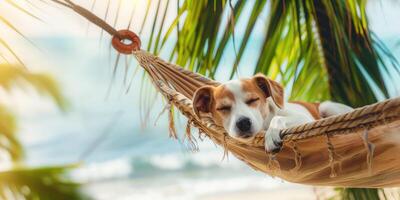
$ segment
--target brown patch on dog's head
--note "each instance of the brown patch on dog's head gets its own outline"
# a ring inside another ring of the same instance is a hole
[[[263,91],[259,89],[258,85],[257,87],[255,80],[254,82],[253,79],[243,79],[242,82],[242,89],[246,94],[245,99],[255,99],[259,98],[261,102],[266,102],[266,99]],[[257,104],[250,104],[248,105],[253,107]]]
[[[259,73],[260,74],[255,75],[252,79],[259,90],[264,94],[265,98],[272,97],[272,98],[275,103],[279,108],[283,108],[284,104],[284,92],[283,88],[279,83],[268,78],[264,75]]]
[[[224,111],[220,109],[224,107],[229,107],[233,104],[235,100],[232,92],[227,89],[224,85],[221,85],[217,87],[209,86],[204,86],[198,89],[195,93],[193,99],[193,108],[196,115],[200,118],[200,113],[209,113],[212,115],[214,122],[218,125],[222,126],[223,120],[224,115],[228,114],[230,112],[228,110]]]
[[[248,104],[249,107],[257,108],[261,113],[263,117],[267,117],[266,116],[268,113],[268,107],[264,106],[266,105],[266,98],[264,92],[261,90],[259,88],[256,84],[256,82],[252,79],[243,79],[242,82],[242,88],[244,92],[245,90],[246,95],[245,99],[250,100],[254,99],[258,99],[258,100]]]
[[[194,112],[199,118],[200,116],[200,112],[209,113],[211,110],[211,106],[213,102],[213,93],[214,87],[212,86],[204,86],[196,90],[193,97],[193,106]]]

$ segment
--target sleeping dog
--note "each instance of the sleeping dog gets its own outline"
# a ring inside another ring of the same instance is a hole
[[[217,125],[223,127],[230,136],[237,139],[245,142],[251,139],[262,130],[266,130],[265,137],[265,148],[267,152],[278,152],[282,145],[282,139],[280,136],[280,130],[316,120],[322,118],[345,113],[352,111],[353,109],[345,105],[328,101],[321,103],[309,103],[297,101],[291,102],[284,102],[284,94],[283,87],[278,83],[260,74],[250,78],[230,81],[216,87],[212,86],[203,86],[196,91],[193,98],[193,106],[195,114],[200,117],[200,113],[207,113],[211,115]]]

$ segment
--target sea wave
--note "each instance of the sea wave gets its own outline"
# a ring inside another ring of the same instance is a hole
[[[205,170],[220,170],[227,169],[229,170],[242,169],[244,165],[236,159],[231,158],[222,160],[223,157],[221,153],[216,151],[205,151],[203,152],[195,153],[191,154],[182,152],[169,153],[163,154],[157,154],[146,156],[141,156],[120,158],[99,162],[94,162],[86,164],[71,173],[76,180],[85,181],[96,181],[110,179],[118,179],[128,177],[135,177],[158,176],[167,172],[193,172]]]

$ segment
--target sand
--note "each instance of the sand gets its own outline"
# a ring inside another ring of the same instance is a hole
[[[317,199],[316,195],[312,187],[300,186],[292,186],[290,187],[281,187],[276,189],[268,190],[240,191],[228,193],[218,194],[214,194],[205,196],[198,198],[201,200],[252,200],[269,199],[292,200],[310,200]]]

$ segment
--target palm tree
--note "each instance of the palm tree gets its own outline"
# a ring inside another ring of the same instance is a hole
[[[24,152],[22,147],[16,136],[18,130],[17,121],[14,115],[4,105],[0,103],[0,135],[1,139],[0,148],[3,158],[8,158],[10,159],[0,160],[0,199],[42,199],[46,200],[59,199],[83,199],[84,197],[79,191],[79,184],[69,181],[65,176],[66,172],[74,166],[67,166],[45,167],[33,168],[24,166],[23,161]],[[28,71],[23,67],[1,62],[0,67],[0,88],[9,91],[15,89],[15,86],[22,87],[29,85],[34,87],[38,91],[44,93],[48,93],[63,110],[65,107],[65,102],[55,81],[49,76],[45,74],[33,73]]]
[[[399,66],[396,60],[379,39],[369,30],[366,12],[367,0],[333,1],[305,0],[291,0],[269,1],[264,0],[250,1],[238,0],[234,2],[230,1],[196,0],[177,0],[177,6],[176,17],[173,23],[166,25],[164,15],[171,7],[168,2],[161,5],[161,1],[148,1],[148,9],[152,3],[157,4],[157,11],[152,20],[148,18],[146,13],[145,22],[153,26],[147,50],[157,54],[162,51],[167,42],[176,42],[170,56],[171,61],[192,70],[206,75],[213,78],[219,68],[230,69],[230,78],[234,76],[240,63],[245,62],[244,57],[246,51],[251,45],[253,37],[257,34],[257,41],[262,41],[257,53],[252,59],[256,60],[255,66],[245,66],[250,70],[263,73],[278,80],[291,90],[290,99],[313,101],[320,101],[330,99],[356,107],[376,102],[380,96],[389,98],[388,88],[397,86],[393,78],[399,75]],[[344,199],[378,199],[384,196],[381,189],[352,189],[337,189],[339,195]],[[233,45],[235,56],[231,66],[222,66],[221,61],[224,55],[231,51]],[[238,28],[234,26],[238,21],[241,26],[242,34],[237,36]],[[262,23],[263,33],[260,35],[259,23]],[[154,28],[156,24],[160,24],[159,28]],[[160,35],[163,30],[166,34]]]
[[[49,200],[58,199],[62,200],[81,199],[87,199],[79,190],[80,185],[69,180],[65,173],[75,166],[64,166],[42,167],[34,168],[25,166],[23,162],[24,154],[23,147],[16,136],[18,131],[18,125],[17,120],[11,111],[0,101],[0,199],[38,199]],[[12,46],[8,45],[8,42],[0,36],[0,48],[5,50],[0,51],[0,88],[7,93],[18,88],[32,87],[41,94],[46,94],[50,96],[62,111],[66,108],[66,103],[55,80],[51,76],[41,73],[34,73],[29,71],[14,51]],[[16,33],[24,37],[20,31],[10,22],[0,14],[0,23],[11,29]],[[35,17],[13,1],[5,1],[10,5],[28,15]]]

